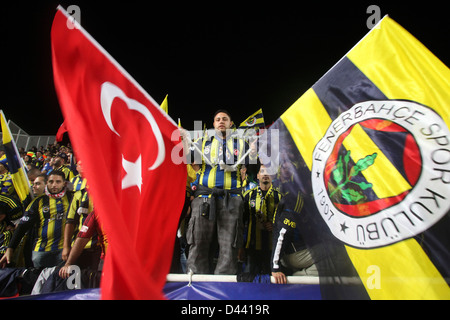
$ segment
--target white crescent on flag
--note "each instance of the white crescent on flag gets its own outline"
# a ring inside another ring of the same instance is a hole
[[[117,86],[110,82],[104,82],[101,86],[101,98],[100,96],[102,110],[105,120],[112,132],[113,132],[119,136],[121,135],[116,131],[112,122],[111,115],[112,102],[116,98],[120,98],[126,103],[128,108],[131,110],[137,111],[143,115],[149,123],[157,140],[158,148],[158,154],[156,159],[152,166],[149,167],[149,170],[153,170],[160,166],[165,157],[165,147],[163,138],[160,130],[154,118],[149,110],[142,104],[135,100],[130,98]]]

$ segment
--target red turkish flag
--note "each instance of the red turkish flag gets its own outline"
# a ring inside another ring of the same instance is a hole
[[[108,246],[101,284],[101,299],[164,299],[162,291],[170,267],[178,220],[185,200],[186,165],[176,165],[171,159],[171,151],[181,141],[171,141],[172,134],[177,128],[176,124],[160,109],[158,105],[122,67],[76,22],[72,24],[67,13],[59,7],[54,19],[51,33],[53,70],[56,90],[68,130],[77,156],[83,163],[83,172],[88,181],[93,201],[104,227],[108,240]]]
[[[63,136],[67,131],[66,125],[65,122],[63,122],[58,130],[56,134],[56,140],[57,142],[61,142],[63,140]]]

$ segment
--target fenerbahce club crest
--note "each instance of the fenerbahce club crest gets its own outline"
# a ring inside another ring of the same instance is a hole
[[[385,246],[414,236],[425,231],[443,217],[450,210],[450,132],[442,118],[432,109],[411,101],[390,100],[386,101],[368,101],[356,104],[333,121],[323,137],[315,146],[311,176],[316,206],[322,217],[335,237],[351,246],[361,248],[371,248]]]

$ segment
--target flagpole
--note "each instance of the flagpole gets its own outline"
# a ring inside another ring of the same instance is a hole
[[[237,163],[233,165],[233,169],[236,169],[238,165],[240,165],[251,152],[253,150],[250,148],[238,161]],[[257,136],[256,139],[257,141],[259,138],[259,136]],[[252,143],[254,143],[253,141]]]
[[[188,139],[186,134],[182,134],[180,135],[186,139],[183,140],[187,140],[188,143],[195,148],[196,151],[200,153],[207,164],[212,167],[214,166],[210,160],[208,160],[208,159],[200,149],[190,138]],[[238,161],[237,163],[232,166],[231,165],[232,171],[235,171],[236,170],[238,165],[242,164],[242,163],[245,159],[251,153],[252,149],[250,148]],[[260,137],[261,136],[256,136],[255,140],[258,140]],[[181,130],[181,129],[186,132],[186,130],[185,130],[180,127],[180,132]]]
[[[201,154],[206,163],[212,167],[214,166],[208,159],[204,154],[198,147],[190,138],[190,136],[188,137],[187,131],[180,126],[179,125],[180,135],[183,139],[184,142],[185,140],[188,142],[190,146],[193,146],[195,150]],[[178,121],[180,124],[180,120],[178,117]]]
[[[201,153],[202,156],[206,163],[212,167],[214,166],[208,159],[204,154],[198,147],[194,142],[189,139],[188,138],[188,143],[192,146],[200,153]]]

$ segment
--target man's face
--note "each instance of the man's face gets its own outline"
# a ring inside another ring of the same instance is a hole
[[[229,116],[225,113],[220,112],[220,113],[217,114],[214,119],[213,125],[216,131],[220,131],[224,136],[226,134],[226,130],[231,128],[232,124],[232,122]]]
[[[76,168],[79,174],[82,175],[83,175],[83,173],[82,162],[79,160],[76,165]]]
[[[280,177],[281,181],[285,181],[284,182],[289,180],[293,174],[294,170],[292,163],[288,161],[284,161],[286,162],[283,162],[280,168]]]
[[[270,184],[272,183],[272,179],[268,172],[267,168],[263,166],[261,166],[259,171],[257,177],[260,182],[260,183],[265,184]]]
[[[63,159],[61,157],[55,156],[53,159],[53,164],[56,168],[60,168],[58,167],[62,166],[63,162]]]
[[[57,175],[51,175],[50,173],[47,184],[48,190],[50,193],[55,194],[60,192],[64,189],[65,185],[65,181],[61,176]]]
[[[34,180],[33,185],[33,192],[35,196],[38,196],[44,193],[45,187],[45,182],[43,177],[38,177]]]

